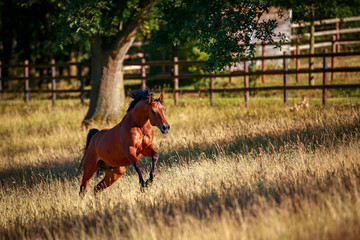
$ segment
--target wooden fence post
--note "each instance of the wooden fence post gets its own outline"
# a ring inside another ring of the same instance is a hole
[[[291,33],[294,34],[295,38],[294,37],[293,41],[297,47],[298,43],[299,44],[298,38],[298,34],[295,34],[295,30],[296,28],[291,27]],[[293,51],[293,55],[297,54],[296,51],[297,49]]]
[[[177,62],[178,62],[178,57],[174,57],[174,102],[176,106],[178,104],[179,92],[178,94],[179,84],[179,78],[177,78],[179,74],[179,66]]]
[[[248,89],[249,87],[249,77],[248,72],[249,74],[248,64],[248,60],[244,60],[244,74],[245,72],[244,79],[244,87]],[[249,105],[249,90],[245,90],[245,107],[248,107]]]
[[[214,106],[214,95],[213,91],[214,87],[214,78],[215,77],[211,76],[210,79],[210,105],[213,106]],[[212,76],[213,75],[215,73],[211,72]]]
[[[55,61],[55,59],[52,59],[51,62],[51,68],[52,84],[52,104],[55,105],[56,101],[56,82],[55,78],[56,74]]]
[[[333,35],[332,40],[332,53],[335,53],[336,51],[336,35]],[[335,58],[333,55],[331,58],[331,63],[332,63],[331,67],[332,71],[335,67]],[[331,81],[335,80],[334,79],[335,73],[333,72],[331,72]]]
[[[24,95],[25,93],[24,100],[27,105],[29,101],[29,61],[27,60],[25,60],[24,65],[25,63],[24,74],[25,79],[24,84]]]
[[[146,65],[145,67],[146,60],[147,59],[143,58],[141,60],[142,65],[141,66],[141,72],[142,82],[141,86],[142,90],[145,90],[146,88]]]
[[[292,55],[296,55],[297,53],[297,46],[299,43],[294,41],[296,41],[295,38],[292,42],[293,52],[292,50]],[[293,33],[293,29],[291,32]]]
[[[284,52],[283,55],[284,53],[283,64],[283,70],[285,71],[284,74],[283,79],[284,87],[287,87],[288,85],[288,73],[287,75],[288,67],[286,55],[288,53]],[[284,105],[287,106],[288,106],[288,90],[286,89],[284,89]]]
[[[323,58],[323,87],[324,85],[323,92],[323,97],[322,101],[323,103],[323,107],[326,107],[327,103],[327,89],[325,87],[327,84],[327,56],[324,55]],[[325,47],[324,52],[325,55],[326,53],[327,55],[328,51]]]
[[[85,84],[85,69],[84,60],[82,60],[80,66],[79,71],[78,69],[78,73],[80,80],[81,85],[80,88],[80,99],[82,104],[86,103],[85,102],[84,86]]]
[[[266,47],[265,43],[263,43],[262,48],[262,57],[265,57],[266,55]],[[266,60],[264,59],[262,59],[262,71],[264,71],[262,72],[266,71]],[[265,84],[266,84],[266,75],[263,73],[262,76],[262,83]]]
[[[309,62],[309,66],[308,68],[310,71],[314,70],[314,59],[311,55],[315,53],[310,53]],[[311,86],[315,84],[314,72],[313,74],[313,72],[309,72],[309,76],[308,74],[309,80],[309,86]]]
[[[300,68],[300,60],[299,55],[301,55],[301,53],[299,45],[296,45],[296,56],[297,54],[296,61],[296,69],[297,73],[296,74],[296,82],[299,83],[300,81],[300,74],[298,72]]]
[[[229,69],[231,75],[234,71],[234,67],[232,62],[231,65]],[[230,84],[233,83],[233,77],[231,76],[229,76],[229,82]]]
[[[0,103],[2,99],[2,63],[0,60]]]
[[[337,23],[335,24],[337,33],[336,34],[336,40],[340,40],[340,35],[339,31],[340,29],[339,22],[335,22]],[[340,51],[340,46],[338,43],[336,46],[336,52],[339,53]]]

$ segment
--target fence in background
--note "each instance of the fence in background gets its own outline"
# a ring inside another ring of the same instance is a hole
[[[54,59],[52,59],[50,64],[29,64],[29,60],[25,60],[23,64],[3,66],[0,61],[0,102],[2,99],[2,94],[7,92],[10,93],[24,93],[24,102],[28,104],[30,97],[30,93],[34,92],[39,94],[44,93],[52,93],[52,101],[54,105],[56,102],[56,93],[80,93],[79,97],[84,104],[85,97],[85,93],[90,91],[84,89],[85,84],[85,80],[90,78],[90,76],[86,75],[84,69],[89,64],[81,63],[56,63]],[[56,89],[56,80],[60,80],[64,80],[75,79],[79,79],[81,84],[79,89],[70,89],[62,90]],[[64,76],[56,75],[56,69],[61,67],[62,68],[67,68],[74,65],[78,66],[78,76]],[[19,80],[24,82],[23,89],[11,90],[7,91],[3,90],[3,81],[12,81],[15,80]],[[51,80],[51,89],[38,89],[36,90],[30,89],[30,81],[40,81],[43,80]],[[23,69],[23,76],[14,76],[10,77],[2,78],[2,72],[3,68],[14,68]],[[43,69],[50,69],[50,74],[42,76],[30,76],[30,68]]]
[[[266,91],[270,91],[274,90],[283,91],[284,97],[284,104],[288,106],[288,91],[320,89],[323,90],[323,104],[326,105],[327,93],[327,89],[360,88],[360,82],[357,84],[328,84],[328,73],[345,72],[360,72],[360,66],[352,67],[342,67],[338,68],[333,64],[336,57],[347,57],[360,55],[360,52],[336,53],[328,53],[326,48],[323,53],[319,54],[287,55],[286,53],[280,56],[264,56],[247,59],[241,59],[244,63],[244,70],[240,71],[233,71],[220,73],[216,74],[211,73],[203,74],[183,74],[179,72],[179,66],[187,66],[200,65],[204,63],[203,61],[179,61],[176,56],[173,61],[158,61],[146,62],[144,58],[139,62],[126,62],[124,66],[136,66],[141,70],[139,74],[125,75],[124,80],[134,79],[141,80],[141,87],[145,90],[147,81],[156,80],[167,80],[172,81],[174,90],[170,91],[163,91],[173,93],[175,104],[178,103],[180,94],[189,93],[196,93],[209,92],[210,104],[214,106],[214,93],[221,92],[244,92],[245,106],[249,106],[250,92]],[[2,66],[0,62],[0,101],[4,91],[2,87],[3,80],[11,81],[12,80],[20,80],[24,82],[24,87],[20,90],[10,92],[23,92],[25,104],[29,102],[29,93],[33,92],[38,93],[51,93],[53,105],[56,103],[56,93],[79,93],[79,97],[84,103],[84,94],[90,90],[84,90],[84,85],[85,79],[90,78],[85,73],[84,69],[86,65],[83,63],[56,63],[53,59],[50,65],[32,65],[27,61],[22,65]],[[297,86],[288,86],[288,74],[295,74],[297,81],[299,81],[298,74],[323,73],[323,82],[321,85]],[[249,87],[249,75],[283,75],[283,84],[278,86]],[[179,82],[183,79],[199,79],[206,78],[210,79],[210,83],[209,88],[189,90],[185,90],[179,89]],[[228,78],[231,82],[233,77],[244,77],[244,88],[215,88],[214,85],[215,78]],[[323,58],[323,67],[314,69],[306,68],[299,69],[298,61],[302,58],[313,58],[318,57]],[[79,79],[81,84],[79,89],[63,90],[56,89],[56,79]],[[24,77],[14,77],[3,79],[1,73],[4,67],[15,67],[24,69]],[[56,76],[56,68],[63,67],[68,67],[71,65],[77,65],[79,70],[78,76]],[[173,70],[172,73],[152,76],[147,75],[146,69],[156,66],[171,66]],[[51,80],[52,89],[44,90],[33,90],[29,88],[29,81],[45,80]],[[29,75],[29,68],[47,68],[52,70],[50,76],[35,77]],[[282,69],[276,70],[267,70],[263,68],[267,60],[277,60],[281,59],[283,63]],[[261,61],[263,65],[262,70],[256,71],[249,71],[249,61]],[[295,59],[296,63],[294,69],[289,69],[288,64],[288,59]],[[329,58],[331,58],[331,67],[328,67]]]
[[[351,56],[360,55],[360,52],[340,53],[328,53],[326,48],[323,53],[319,54],[289,55],[285,54],[281,56],[271,56],[257,57],[249,59],[243,59],[244,65],[244,71],[235,71],[228,73],[210,74],[179,74],[177,69],[181,66],[203,64],[203,61],[179,61],[175,57],[173,62],[165,61],[141,63],[136,64],[143,67],[160,66],[173,66],[174,70],[174,74],[172,75],[141,76],[144,85],[144,81],[158,79],[169,80],[173,80],[174,86],[174,90],[173,91],[175,104],[178,104],[179,93],[194,93],[209,92],[210,100],[210,104],[214,105],[214,93],[219,92],[244,92],[245,101],[245,105],[249,106],[249,92],[279,90],[284,92],[284,104],[288,106],[288,90],[302,90],[323,89],[323,104],[326,105],[327,93],[327,89],[360,88],[360,82],[357,84],[327,84],[328,73],[343,72],[360,72],[360,66],[352,67],[346,67],[336,68],[333,64],[329,69],[328,64],[328,58],[332,59],[336,57]],[[288,74],[307,74],[310,73],[323,73],[323,85],[303,86],[288,86]],[[249,75],[283,75],[283,86],[249,87]],[[289,69],[287,60],[293,58],[297,61],[301,58],[312,58],[315,57],[319,57],[323,58],[323,68],[308,69],[300,69],[297,63],[295,69]],[[275,60],[278,59],[283,59],[283,69],[281,70],[249,71],[248,64],[249,61],[261,60],[263,64],[267,60]],[[210,88],[206,89],[188,90],[181,90],[178,86],[178,81],[182,79],[193,79],[196,78],[210,78]],[[219,77],[223,78],[225,77],[231,79],[236,76],[244,76],[244,88],[214,88],[214,84],[215,78]],[[125,79],[140,79],[134,75],[129,77]],[[127,63],[129,64],[134,65],[137,63]]]
[[[329,30],[319,31],[315,31],[315,37],[332,36],[332,40],[317,40],[315,44],[314,48],[322,48],[332,46],[332,50],[336,45],[336,52],[340,52],[340,45],[356,44],[360,43],[360,38],[352,39],[341,39],[342,35],[354,33],[360,33],[360,27],[352,27],[342,28],[340,23],[360,22],[360,16],[355,16],[341,19],[337,18],[330,19],[326,19],[319,21],[315,21],[314,24],[315,26],[334,25],[333,29]],[[310,48],[309,42],[303,42],[301,39],[304,37],[310,37],[310,33],[304,33],[306,34],[296,35],[295,34],[291,36],[292,47],[290,49],[295,55],[295,50],[298,55],[300,50],[305,50]],[[295,32],[295,29],[306,27],[311,25],[308,21],[300,24],[291,24],[292,32]]]

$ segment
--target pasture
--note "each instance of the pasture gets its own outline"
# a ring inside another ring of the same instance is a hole
[[[92,179],[84,199],[79,198],[80,176],[77,172],[87,133],[80,125],[88,108],[73,100],[59,101],[53,108],[50,101],[35,100],[25,106],[21,101],[1,102],[0,108],[0,239],[118,239],[122,238],[133,239],[359,239],[360,232],[360,99],[342,97],[329,99],[327,110],[321,109],[321,99],[311,98],[309,107],[298,112],[290,112],[289,107],[283,107],[282,97],[263,98],[259,97],[251,100],[249,109],[244,108],[243,98],[218,98],[214,107],[210,107],[207,99],[182,98],[179,106],[174,107],[172,99],[166,99],[167,119],[171,126],[170,134],[163,135],[155,128],[154,146],[160,155],[154,183],[141,193],[137,174],[132,167],[113,185],[95,198],[92,189],[100,179]],[[151,161],[148,157],[141,161],[147,179]],[[115,122],[92,125],[97,128],[114,127]],[[296,97],[295,102],[300,103],[302,99]]]

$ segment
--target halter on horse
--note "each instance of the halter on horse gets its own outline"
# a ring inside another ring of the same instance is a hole
[[[167,122],[165,116],[165,109],[163,105],[163,97],[162,93],[158,99],[154,99],[153,94],[147,90],[134,92],[131,96],[134,100],[130,104],[127,113],[120,123],[111,129],[107,129],[99,131],[95,129],[90,130],[87,138],[87,142],[83,159],[83,177],[79,195],[83,195],[90,180],[93,175],[97,170],[102,169],[105,173],[105,177],[95,188],[95,193],[100,192],[111,185],[120,177],[125,173],[125,167],[133,165],[139,177],[139,182],[143,188],[153,181],[157,161],[159,156],[152,145],[154,133],[151,125],[158,127],[163,134],[169,133],[170,126]],[[139,160],[142,155],[152,158],[152,166],[149,179],[145,182],[142,175],[142,169]]]

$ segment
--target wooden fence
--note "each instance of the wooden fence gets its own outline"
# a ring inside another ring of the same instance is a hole
[[[84,104],[85,98],[85,93],[90,91],[84,89],[86,79],[90,79],[90,76],[86,75],[84,69],[90,64],[85,64],[84,62],[78,63],[56,63],[54,59],[53,59],[50,64],[29,64],[28,60],[24,60],[24,64],[20,64],[4,66],[0,63],[0,102],[2,99],[2,93],[24,93],[24,102],[29,103],[30,93],[52,93],[52,101],[54,105],[56,102],[56,93],[80,93],[79,97]],[[70,89],[62,90],[56,89],[56,80],[68,80],[71,79],[76,79],[80,80],[80,89]],[[78,76],[56,76],[56,68],[67,68],[71,66],[78,66]],[[29,84],[30,81],[39,81],[42,80],[51,80],[51,89],[35,89],[37,90],[30,89]],[[19,80],[24,82],[23,89],[9,90],[5,91],[3,88],[3,81],[13,81],[15,80]],[[2,75],[2,68],[14,68],[23,69],[23,76],[14,76],[3,78]],[[30,68],[43,69],[50,69],[50,74],[42,76],[30,76]]]
[[[180,93],[194,93],[209,92],[210,104],[214,106],[214,93],[221,92],[244,92],[245,106],[249,105],[250,92],[267,91],[276,90],[283,91],[284,97],[284,104],[288,106],[288,91],[297,90],[306,90],[319,89],[323,90],[323,104],[326,105],[327,95],[327,89],[360,88],[360,80],[358,84],[328,84],[328,73],[345,72],[360,72],[360,66],[350,67],[335,67],[334,63],[335,57],[347,57],[360,55],[360,52],[336,53],[328,53],[326,48],[323,53],[296,55],[289,55],[285,54],[280,56],[262,56],[249,59],[245,58],[240,61],[244,62],[244,71],[230,71],[229,73],[223,72],[215,74],[211,73],[203,74],[184,74],[179,72],[179,66],[185,66],[202,65],[204,61],[179,61],[177,57],[172,61],[157,61],[147,62],[143,58],[141,62],[125,62],[124,66],[137,66],[141,69],[140,74],[125,75],[123,80],[134,79],[141,80],[142,89],[146,89],[146,82],[153,80],[168,80],[173,82],[174,90],[170,91],[163,91],[173,93],[175,104],[178,103]],[[7,92],[2,89],[2,81],[19,80],[24,81],[24,89],[10,92],[24,92],[24,102],[29,102],[29,93],[33,92],[38,93],[52,93],[52,101],[55,105],[57,93],[78,93],[82,102],[84,102],[84,93],[90,91],[84,89],[84,80],[90,76],[85,75],[84,69],[86,65],[83,63],[66,63],[56,64],[54,60],[48,65],[32,65],[27,61],[22,65],[0,66],[0,101],[2,96],[2,93]],[[288,74],[295,74],[297,81],[299,81],[298,74],[323,73],[323,82],[321,85],[307,86],[288,86]],[[276,86],[249,87],[249,75],[283,75],[283,84]],[[210,87],[202,89],[184,90],[179,88],[179,82],[183,79],[199,79],[202,78],[210,78]],[[231,79],[239,76],[244,77],[244,88],[215,88],[214,85],[215,78],[227,78]],[[79,79],[81,83],[80,89],[66,90],[62,90],[56,89],[56,79]],[[323,58],[323,64],[322,68],[308,69],[300,69],[298,63],[299,59],[303,58],[307,59],[317,57]],[[24,69],[24,77],[11,77],[4,79],[1,77],[2,67],[15,67]],[[61,67],[67,67],[71,65],[78,65],[79,69],[78,76],[56,76],[56,68]],[[51,80],[52,88],[48,90],[33,90],[29,88],[29,81],[41,80],[42,79]],[[148,76],[146,69],[154,66],[171,66],[173,70],[170,74]],[[29,68],[51,68],[51,76],[34,77],[29,75]],[[283,62],[283,68],[278,70],[267,70],[263,68],[267,60],[280,60]],[[249,61],[261,61],[263,65],[262,70],[254,71],[249,71]],[[289,69],[288,64],[288,59],[295,59],[296,63],[294,69]],[[329,57],[332,62],[331,67],[328,67]]]
[[[360,27],[352,27],[342,28],[340,24],[341,23],[356,22],[360,22],[360,16],[350,17],[341,19],[337,18],[330,19],[326,19],[319,21],[315,21],[314,24],[315,26],[334,25],[333,29],[329,30],[319,31],[315,31],[315,37],[332,36],[332,40],[317,40],[313,48],[320,48],[332,46],[332,50],[336,45],[336,52],[340,52],[340,45],[356,44],[360,43],[360,38],[352,39],[341,39],[341,35],[349,34],[354,33],[360,33]],[[304,33],[306,34],[297,35],[293,34],[291,37],[292,46],[290,49],[295,55],[295,50],[299,54],[298,50],[305,50],[310,48],[309,42],[304,42],[299,39],[306,37],[310,37],[310,33]],[[311,25],[308,21],[300,24],[291,24],[292,32],[295,32],[295,29],[306,27]]]
[[[360,80],[358,84],[328,84],[328,73],[345,72],[360,72],[360,66],[352,67],[346,67],[336,68],[333,64],[329,69],[328,64],[328,58],[334,59],[336,57],[353,56],[360,55],[360,52],[338,53],[328,53],[326,48],[323,53],[319,54],[289,55],[285,54],[281,56],[265,56],[248,59],[241,59],[244,63],[244,71],[235,71],[228,73],[210,74],[179,74],[177,69],[181,66],[203,64],[203,61],[179,61],[175,57],[173,62],[164,61],[141,63],[126,63],[130,65],[139,65],[143,67],[160,66],[173,66],[173,75],[165,75],[147,76],[143,74],[141,77],[133,76],[128,77],[125,79],[142,79],[143,83],[142,86],[145,86],[144,82],[147,80],[163,79],[164,80],[173,80],[174,86],[173,92],[175,105],[178,101],[179,93],[192,93],[209,92],[210,100],[210,104],[214,105],[214,93],[219,92],[244,92],[245,101],[245,105],[249,106],[249,92],[278,90],[283,91],[284,97],[284,104],[288,106],[288,90],[302,90],[323,89],[323,104],[326,105],[327,95],[327,89],[360,88]],[[311,86],[288,86],[288,74],[294,74],[298,75],[307,73],[323,73],[323,84]],[[283,86],[249,87],[249,75],[283,75]],[[250,72],[248,66],[249,66],[248,62],[251,61],[261,60],[264,65],[266,60],[275,60],[278,59],[283,59],[283,70],[264,70]],[[179,89],[178,84],[179,79],[193,79],[196,78],[210,78],[210,88],[206,89],[183,90]],[[219,77],[223,78],[226,77],[230,79],[237,76],[244,76],[244,88],[214,88],[214,84],[215,78]],[[310,70],[309,68],[300,70],[298,60],[302,58],[312,58],[314,57],[319,57],[323,58],[323,67]],[[295,69],[288,69],[288,59],[296,59],[297,64]]]

